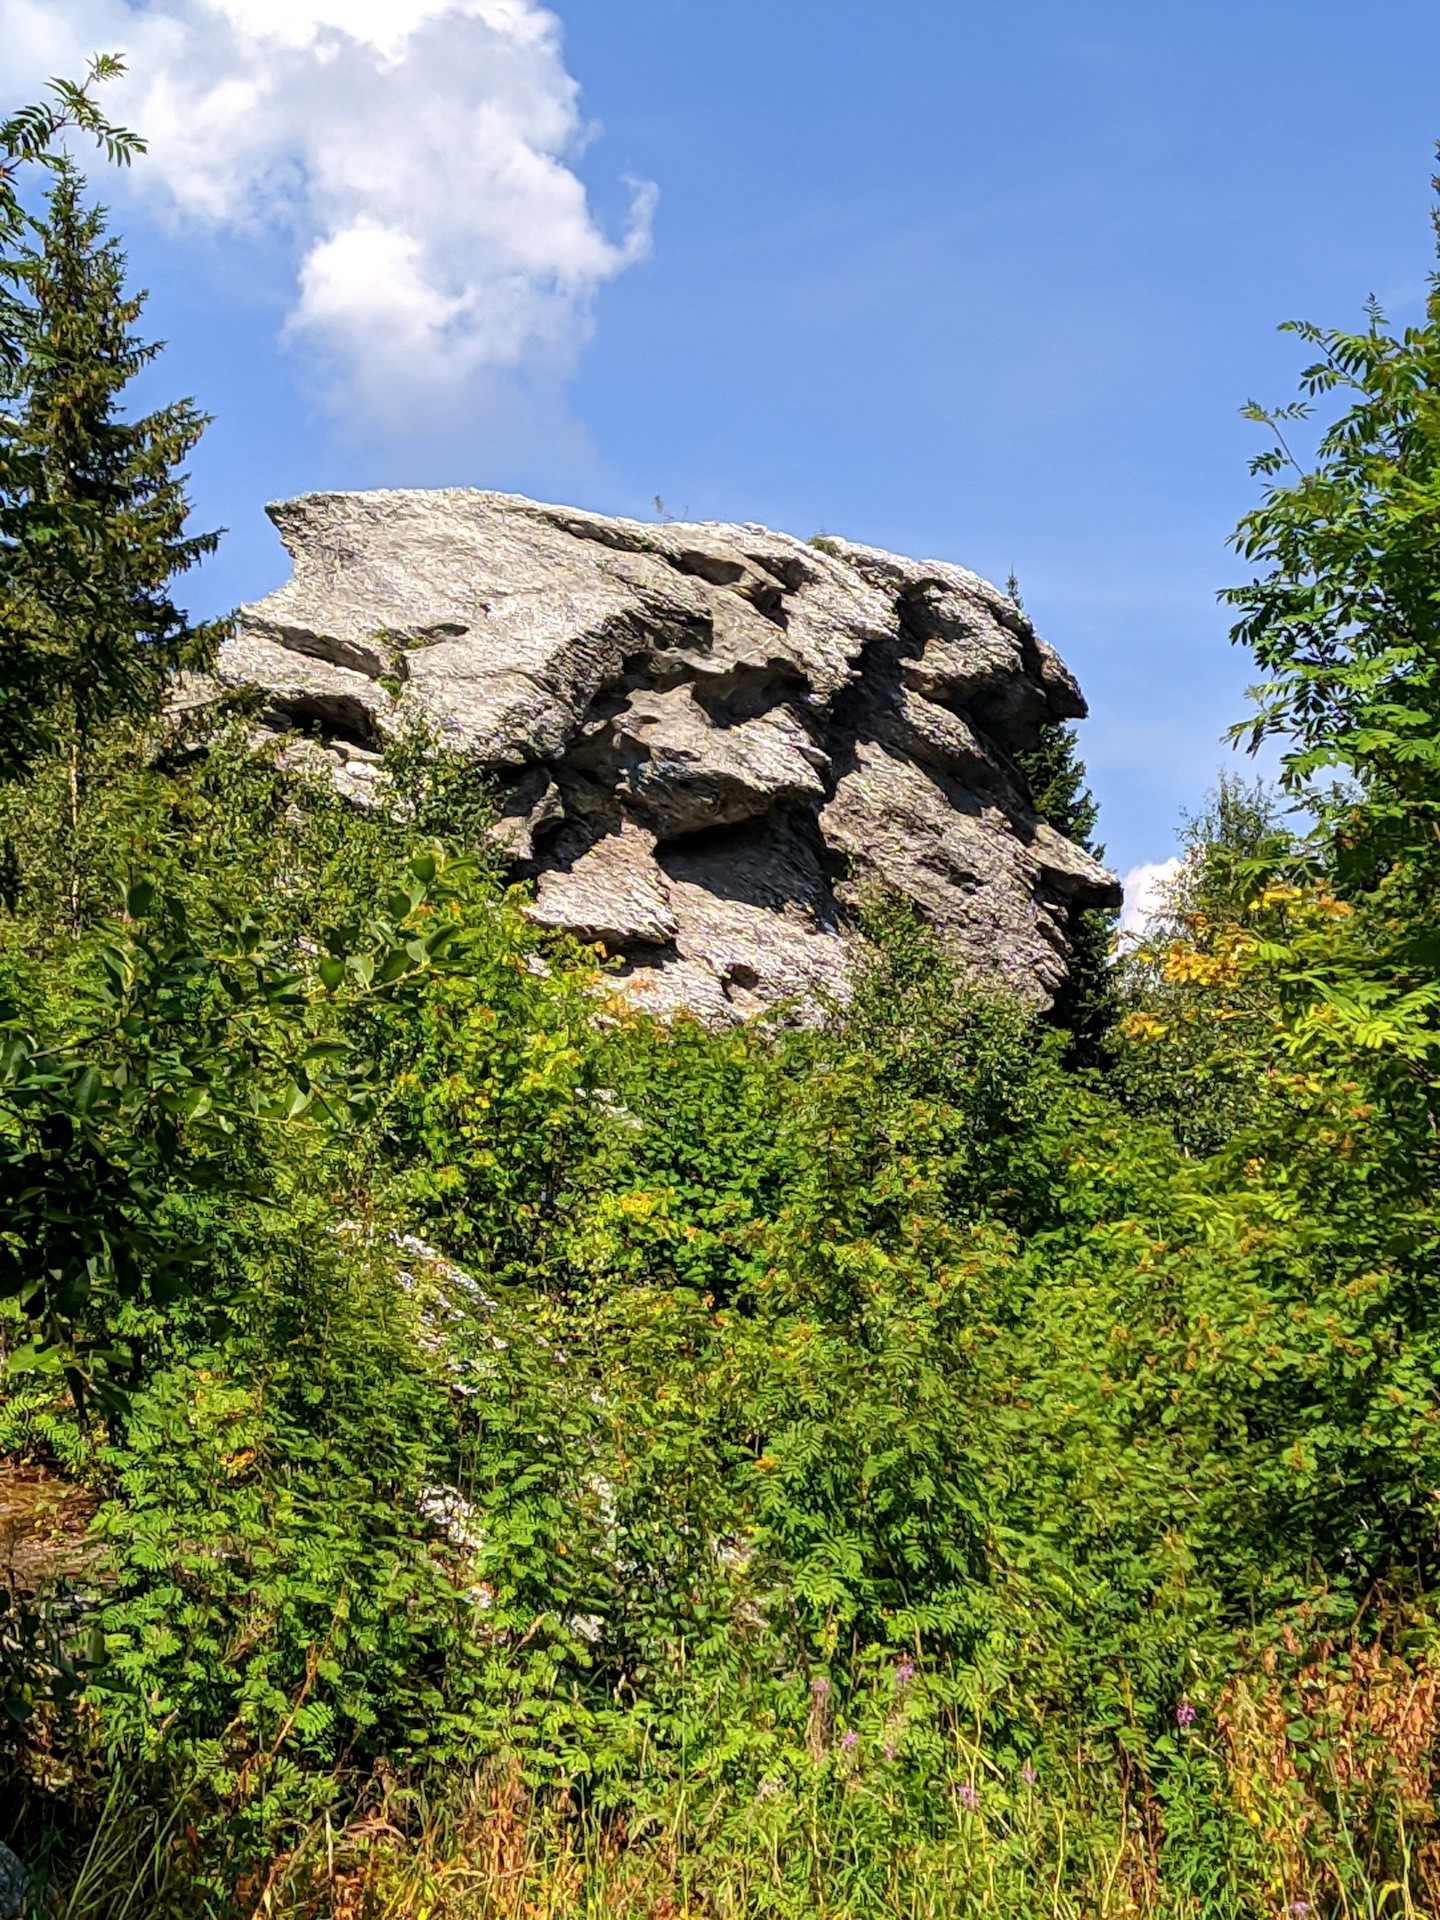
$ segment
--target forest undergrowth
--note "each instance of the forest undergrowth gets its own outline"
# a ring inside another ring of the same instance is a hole
[[[904,902],[869,901],[852,997],[807,1023],[776,1015],[726,1030],[638,1016],[598,951],[539,933],[488,855],[489,795],[465,763],[420,735],[390,743],[385,804],[362,810],[255,744],[243,701],[207,717],[166,705],[176,673],[205,665],[223,627],[191,625],[169,595],[209,544],[187,533],[182,463],[205,424],[187,405],[132,419],[124,390],[146,358],[120,255],[60,140],[89,135],[121,162],[135,143],[98,112],[107,65],[0,129],[0,1309],[0,1837],[23,1864],[31,1909],[68,1920],[838,1916],[1412,1916],[1440,1909],[1435,1578],[1440,1470],[1436,1060],[1440,995],[1440,293],[1411,332],[1302,333],[1315,357],[1301,406],[1252,414],[1275,435],[1236,546],[1255,577],[1230,596],[1262,678],[1246,733],[1281,745],[1278,789],[1226,779],[1184,831],[1182,871],[1143,941],[1119,953],[1104,924],[1076,921],[1072,981],[1047,1015],[973,980]],[[1084,838],[1095,824],[1071,732],[1053,729],[1024,768],[1045,816]]]

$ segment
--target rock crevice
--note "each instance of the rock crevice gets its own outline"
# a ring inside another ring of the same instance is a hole
[[[447,490],[306,495],[268,509],[295,564],[290,582],[243,613],[213,675],[221,687],[259,689],[263,727],[315,737],[341,790],[360,800],[375,797],[383,740],[418,723],[494,776],[500,805],[495,841],[518,875],[534,881],[534,919],[600,942],[619,959],[626,989],[651,1008],[723,1019],[844,990],[856,905],[868,887],[896,889],[948,936],[976,972],[1044,1003],[1063,977],[1071,908],[1119,903],[1115,877],[1039,819],[1015,762],[1045,726],[1086,712],[1072,675],[1008,597],[967,570],[829,539],[808,543],[752,525],[645,525],[493,493]]]

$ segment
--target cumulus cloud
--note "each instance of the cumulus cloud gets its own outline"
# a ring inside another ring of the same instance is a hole
[[[563,372],[586,336],[597,289],[647,252],[655,189],[633,182],[629,227],[617,240],[598,224],[573,163],[587,136],[554,13],[529,0],[75,0],[0,0],[0,42],[6,46],[7,92],[19,96],[56,71],[75,73],[94,49],[123,51],[131,73],[106,95],[106,107],[145,134],[150,150],[136,171],[137,189],[175,226],[279,238],[294,251],[296,290],[285,333],[320,350],[348,394],[372,418],[401,420],[413,406],[448,402],[479,380],[537,368]]]
[[[1139,939],[1152,919],[1164,911],[1168,903],[1168,888],[1179,872],[1181,863],[1177,857],[1160,862],[1143,863],[1132,868],[1125,874],[1123,882],[1124,898],[1120,926],[1122,936]]]

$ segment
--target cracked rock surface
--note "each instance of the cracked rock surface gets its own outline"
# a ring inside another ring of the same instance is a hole
[[[844,989],[855,906],[868,886],[899,890],[953,940],[975,972],[1046,1002],[1063,975],[1071,909],[1120,903],[1115,876],[1038,819],[1013,756],[1032,747],[1042,726],[1086,712],[1071,673],[1006,595],[966,570],[828,539],[818,545],[753,526],[641,524],[494,493],[447,490],[306,495],[268,509],[295,564],[290,582],[244,613],[215,670],[222,687],[260,689],[264,727],[297,734],[296,749],[323,753],[339,788],[358,800],[374,799],[385,737],[419,721],[494,776],[501,812],[494,836],[518,876],[534,881],[533,918],[606,945],[629,991],[651,1008],[726,1019]]]

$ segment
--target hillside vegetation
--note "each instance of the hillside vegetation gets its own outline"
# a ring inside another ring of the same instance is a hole
[[[1234,618],[1263,678],[1245,733],[1281,743],[1281,791],[1226,782],[1192,822],[1170,907],[1137,951],[1110,958],[1103,924],[1077,927],[1077,969],[1050,1019],[973,985],[908,908],[874,898],[854,998],[820,1025],[653,1023],[625,1007],[596,952],[538,933],[485,855],[488,797],[462,762],[420,737],[390,749],[388,807],[361,811],[252,748],[246,714],[165,718],[174,672],[207,660],[223,629],[190,624],[170,595],[212,542],[188,534],[181,464],[205,424],[187,404],[132,417],[139,304],[61,136],[133,150],[95,105],[107,64],[0,133],[0,1348],[0,1514],[24,1508],[0,1601],[0,1835],[27,1865],[36,1910],[67,1916],[654,1916],[1411,1916],[1440,1902],[1434,1579],[1440,1520],[1437,1060],[1440,1018],[1440,290],[1413,331],[1301,332],[1315,355],[1304,404],[1269,415]],[[1057,730],[1027,769],[1039,804],[1067,831],[1095,825],[1071,736]],[[1322,410],[1308,464],[1289,460],[1310,403]]]

